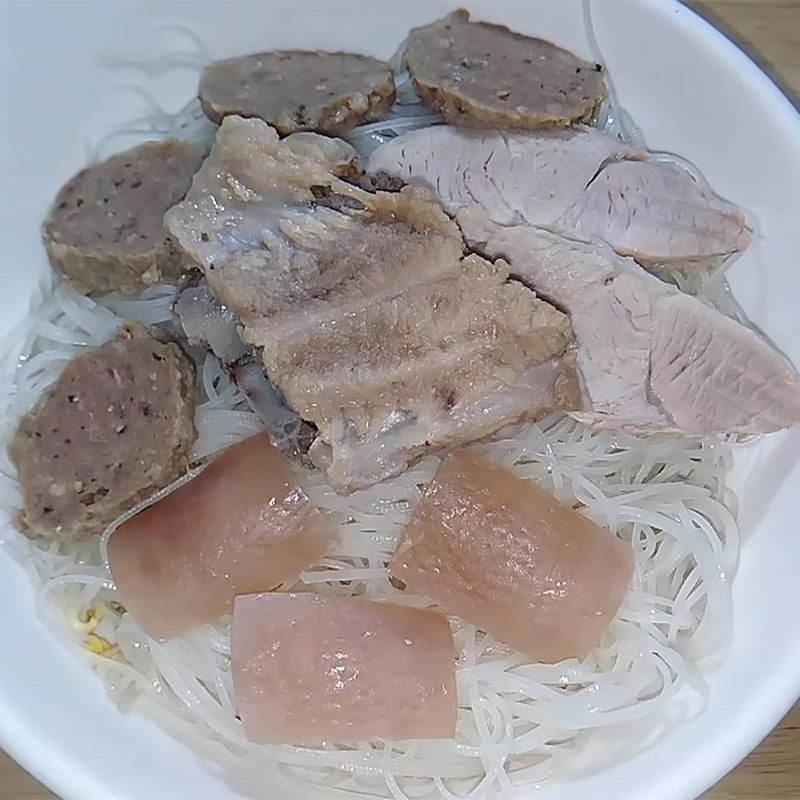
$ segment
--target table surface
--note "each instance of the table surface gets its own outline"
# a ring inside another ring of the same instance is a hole
[[[800,109],[800,0],[690,0],[689,4],[743,47],[776,80]],[[800,703],[798,703],[781,724],[747,759],[704,796],[704,800],[787,800],[800,797]],[[0,751],[0,800],[52,800],[55,796]]]

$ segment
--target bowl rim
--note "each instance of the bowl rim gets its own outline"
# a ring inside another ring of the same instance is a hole
[[[713,768],[709,768],[707,757],[697,748],[693,756],[681,765],[682,777],[674,782],[682,789],[681,796],[697,798],[735,768],[772,732],[800,698],[800,659],[785,659],[783,671],[770,674],[770,680],[761,691],[761,714],[756,718],[748,718],[748,724],[721,731],[715,742],[716,758]],[[789,129],[794,129],[791,135],[800,143],[800,107],[796,107],[790,97],[741,46],[697,11],[680,0],[669,0],[665,4],[655,0],[641,0],[644,4],[662,12],[680,15],[710,43],[727,56],[732,69],[740,71],[775,108],[776,112]]]
[[[697,797],[729,772],[770,733],[800,697],[800,659],[786,659],[782,671],[771,673],[771,680],[760,691],[761,709],[757,717],[749,717],[746,724],[721,730],[715,741],[716,758],[709,759],[707,751],[696,750],[694,755],[681,765],[680,776],[673,776],[672,787],[680,791],[680,796]],[[85,800],[90,797],[109,799],[107,791],[96,783],[83,762],[48,759],[40,741],[26,727],[24,719],[11,713],[0,702],[0,747],[21,767],[64,800]],[[635,0],[656,15],[675,16],[698,33],[706,46],[718,50],[727,60],[731,69],[738,72],[774,107],[776,114],[791,131],[790,135],[800,142],[800,111],[786,92],[739,45],[697,11],[678,0]]]

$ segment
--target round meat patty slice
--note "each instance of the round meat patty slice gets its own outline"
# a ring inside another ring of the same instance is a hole
[[[51,211],[43,226],[43,239],[51,264],[67,276],[76,288],[84,292],[136,291],[155,283],[177,279],[186,263],[185,256],[168,235],[163,224],[163,214],[184,197],[202,160],[201,154],[190,144],[175,139],[148,143],[111,157],[78,173],[58,193]]]
[[[387,63],[362,55],[339,52],[331,53],[316,51],[274,51],[218,61],[206,68],[200,83],[199,96],[204,111],[211,120],[218,123],[226,116],[234,114],[266,121],[284,135],[299,131],[314,131],[330,135],[340,135],[364,122],[377,121],[387,116],[395,98],[395,86],[391,69]]]
[[[470,21],[468,12],[459,9],[438,22],[411,31],[404,55],[404,63],[423,102],[442,113],[449,123],[466,126],[533,130],[545,127],[564,126],[590,120],[606,94],[601,67],[584,61],[549,42],[521,35],[501,25]]]
[[[17,467],[23,502],[19,523],[29,536],[68,541],[78,540],[102,531],[117,516],[179,477],[187,468],[190,450],[197,434],[194,423],[196,399],[193,365],[176,344],[162,344],[150,336],[141,325],[132,324],[121,327],[116,339],[98,349],[73,359],[34,409],[22,419],[9,452]]]

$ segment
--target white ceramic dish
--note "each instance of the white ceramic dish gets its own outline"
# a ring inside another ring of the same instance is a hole
[[[193,30],[206,42],[213,57],[281,46],[355,50],[388,58],[408,28],[442,15],[449,2],[317,2],[284,4],[230,1],[226,2],[20,3],[0,7],[0,69],[6,79],[0,87],[8,122],[0,133],[4,212],[0,217],[4,255],[0,317],[5,330],[25,313],[30,292],[47,267],[37,231],[54,192],[84,161],[84,141],[141,112],[140,97],[113,87],[142,75],[108,70],[108,58],[130,56],[144,61],[185,40],[165,27],[175,22]],[[780,91],[735,47],[693,13],[673,2],[601,2],[593,4],[594,29],[622,102],[643,128],[650,147],[678,152],[698,165],[719,192],[755,212],[761,223],[761,246],[736,264],[732,281],[738,296],[754,320],[800,365],[800,319],[795,311],[800,293],[796,240],[800,206],[800,118]],[[796,496],[800,487],[800,431],[773,436],[742,452],[735,471],[745,540],[734,590],[736,629],[727,658],[704,666],[710,686],[709,702],[703,713],[681,727],[672,726],[656,744],[634,758],[580,780],[546,786],[535,792],[537,798],[682,798],[696,796],[730,769],[771,729],[800,693],[800,594]],[[140,714],[120,714],[105,697],[101,684],[44,627],[37,617],[32,588],[22,569],[0,549],[0,745],[63,798],[126,800],[181,798],[228,800],[239,796],[231,786],[204,766],[196,754]],[[530,2],[464,2],[475,14],[554,41],[591,58],[580,1],[562,0]],[[196,73],[180,71],[145,83],[160,98],[177,109],[195,90]],[[275,770],[271,799],[296,797]]]

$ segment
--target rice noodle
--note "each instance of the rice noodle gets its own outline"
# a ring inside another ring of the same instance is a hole
[[[71,626],[83,611],[119,601],[105,563],[105,542],[120,518],[101,536],[76,544],[34,543],[7,524],[2,534],[3,544],[25,564],[39,588],[39,606],[54,630],[103,678],[115,703],[125,709],[143,692],[205,739],[224,744],[238,768],[257,782],[257,764],[274,757],[297,782],[397,797],[488,797],[505,788],[565,775],[596,758],[597,742],[635,720],[656,725],[670,698],[687,686],[701,696],[704,682],[691,661],[724,648],[731,626],[730,580],[739,554],[734,500],[724,481],[732,462],[732,444],[721,437],[694,439],[665,434],[642,438],[618,432],[591,429],[565,416],[553,416],[539,423],[514,426],[474,448],[524,478],[537,482],[631,543],[636,561],[634,587],[601,644],[586,660],[543,665],[529,660],[458,619],[451,620],[459,656],[457,677],[460,703],[457,738],[452,742],[364,743],[358,747],[257,746],[247,742],[235,713],[230,667],[229,617],[163,645],[148,638],[129,615],[106,612],[95,633],[114,646],[111,658],[85,651],[85,634]],[[393,586],[385,569],[399,534],[440,460],[430,455],[395,480],[345,496],[336,495],[318,473],[294,467],[310,498],[339,522],[340,541],[332,553],[303,574],[294,588],[338,595],[362,595],[424,608],[430,602]],[[29,353],[15,372],[13,391],[6,394],[4,441],[12,435],[17,420],[55,379],[70,356],[108,340],[124,317],[154,323],[169,319],[173,287],[152,287],[137,298],[110,295],[94,301],[57,282],[44,295],[12,351]],[[197,368],[202,398],[196,420],[200,434],[192,455],[196,460],[262,429],[242,396],[213,358],[203,358]],[[0,502],[9,514],[19,505],[19,493],[12,465],[3,454]]]
[[[740,551],[735,498],[725,482],[733,461],[733,441],[720,437],[693,438],[663,434],[643,438],[608,430],[596,430],[557,414],[539,423],[512,426],[474,448],[525,480],[533,480],[631,544],[635,560],[634,584],[617,618],[589,657],[550,665],[534,662],[459,619],[450,619],[457,649],[458,723],[455,741],[363,743],[356,747],[249,744],[236,715],[230,667],[230,620],[228,616],[163,645],[148,638],[122,607],[106,565],[105,546],[121,516],[103,534],[78,543],[34,542],[6,523],[0,532],[0,541],[30,572],[44,617],[53,631],[103,679],[110,697],[123,710],[145,694],[196,738],[225,745],[238,779],[257,785],[264,758],[272,758],[299,786],[325,794],[335,788],[397,798],[486,798],[629,755],[659,732],[666,712],[683,713],[669,704],[677,692],[689,689],[700,705],[706,688],[693,661],[724,648],[731,631],[731,580]],[[20,418],[56,379],[70,358],[107,341],[125,318],[156,325],[170,320],[175,287],[154,286],[135,298],[114,294],[96,300],[77,294],[63,282],[43,284],[30,317],[9,336],[5,363],[15,365],[3,388],[2,441],[8,443]],[[390,581],[385,567],[404,525],[440,461],[432,454],[393,480],[346,496],[338,496],[317,473],[295,465],[296,476],[314,502],[337,520],[340,536],[334,551],[304,573],[293,588],[343,596],[361,595],[424,608],[430,601],[400,589]],[[259,421],[215,359],[198,354],[198,437],[191,457],[197,461],[262,429]],[[95,159],[127,135],[208,137],[209,126],[200,119],[196,101],[172,116],[153,100],[150,115],[120,127],[94,147]],[[397,75],[399,100],[389,120],[356,128],[348,138],[363,153],[397,133],[441,121],[417,103],[408,76]],[[628,142],[640,143],[640,133],[619,108],[612,85],[597,124]],[[12,518],[21,501],[15,472],[3,446],[0,456],[0,505]],[[208,60],[200,42],[193,57],[182,52],[140,67],[151,75],[173,66],[200,66]],[[110,646],[100,654],[87,650],[86,611],[104,612],[92,634]],[[636,738],[622,736],[632,721],[637,721]],[[163,493],[191,478],[193,471]]]
[[[87,161],[92,165],[119,151],[153,140],[168,138],[177,138],[193,143],[203,152],[209,152],[217,127],[203,113],[199,102],[195,97],[185,106],[172,114],[152,101],[151,112],[113,128],[96,142],[87,147]]]
[[[439,113],[422,104],[414,89],[407,71],[395,76],[397,99],[388,116],[382,120],[358,126],[347,134],[345,138],[356,150],[362,159],[366,160],[376,147],[403,133],[443,123],[445,119]]]
[[[132,92],[144,101],[146,113],[115,126],[97,141],[87,141],[86,154],[88,164],[96,163],[119,151],[148,141],[166,138],[177,138],[192,142],[205,153],[210,149],[217,127],[203,113],[198,99],[194,98],[177,111],[171,112],[150,92],[138,83],[118,85],[116,90]],[[188,70],[198,75],[212,59],[206,46],[192,29],[178,25],[162,25],[153,31],[154,36],[171,36],[181,41],[181,49],[170,49],[159,57],[146,61],[134,57],[114,56],[106,60],[105,68],[111,72],[132,71],[147,78],[156,78],[177,70]]]

